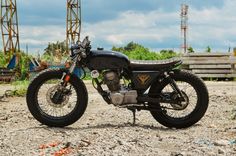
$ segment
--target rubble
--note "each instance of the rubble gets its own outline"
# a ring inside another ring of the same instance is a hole
[[[80,155],[145,155],[155,156],[158,155],[166,156],[175,155],[221,155],[236,155],[236,143],[235,138],[236,130],[236,120],[231,120],[232,111],[236,106],[236,101],[232,101],[236,96],[236,92],[231,91],[236,89],[236,83],[233,87],[231,82],[227,83],[207,82],[210,96],[210,101],[208,111],[201,121],[189,128],[181,130],[171,129],[166,128],[156,122],[152,117],[148,111],[142,111],[137,114],[138,119],[136,125],[132,127],[132,116],[131,112],[125,109],[119,109],[105,103],[92,87],[92,85],[87,83],[90,98],[87,110],[83,117],[79,121],[72,125],[65,128],[52,128],[42,125],[33,118],[29,112],[24,97],[12,97],[8,98],[9,102],[0,102],[0,155],[24,155],[28,156],[35,155],[53,155],[60,156],[64,154],[69,156]]]

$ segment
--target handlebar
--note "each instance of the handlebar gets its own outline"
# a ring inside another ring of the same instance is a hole
[[[90,45],[89,37],[87,35],[82,42],[83,43],[79,42],[71,46],[71,50],[80,49],[81,48],[85,49],[89,47]]]
[[[86,51],[90,48],[90,43],[89,38],[87,35],[82,42],[79,42],[74,45],[71,46],[71,57],[74,57],[76,55],[80,55],[84,58],[85,58],[87,54],[86,55]]]
[[[88,48],[86,47],[90,45],[89,37],[87,35],[82,42],[82,44],[81,44],[83,48]]]

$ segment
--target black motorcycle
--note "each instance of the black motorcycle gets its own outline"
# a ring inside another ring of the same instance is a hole
[[[86,109],[88,101],[88,95],[86,87],[82,80],[78,74],[78,69],[82,69],[86,68],[90,70],[92,79],[92,83],[94,87],[107,103],[122,108],[126,108],[132,111],[134,115],[134,124],[135,122],[135,112],[142,110],[150,111],[151,115],[161,124],[167,127],[180,128],[186,128],[198,122],[204,115],[207,109],[209,100],[208,91],[203,81],[195,75],[187,71],[180,70],[179,66],[182,64],[182,61],[177,59],[158,61],[130,61],[126,56],[119,52],[107,51],[101,49],[95,50],[91,50],[90,42],[87,36],[82,43],[78,43],[71,47],[71,56],[70,54],[71,63],[69,69],[47,69],[38,74],[32,81],[28,88],[27,95],[27,105],[32,115],[41,123],[49,126],[58,127],[62,127],[70,125],[77,121],[84,113]]]

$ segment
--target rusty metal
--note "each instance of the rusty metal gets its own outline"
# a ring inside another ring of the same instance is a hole
[[[4,52],[8,57],[9,60],[11,58],[13,54],[17,54],[20,50],[19,37],[18,20],[17,11],[17,5],[16,0],[1,0],[1,27],[2,37]]]
[[[67,0],[67,22],[66,39],[67,47],[71,44],[72,44],[80,40],[81,22],[81,0]]]
[[[0,68],[0,82],[10,82],[15,79],[15,72],[10,70],[6,68]]]

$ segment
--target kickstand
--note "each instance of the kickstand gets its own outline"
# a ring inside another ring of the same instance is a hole
[[[133,114],[133,126],[135,126],[136,122],[136,109],[131,109],[131,110]]]

